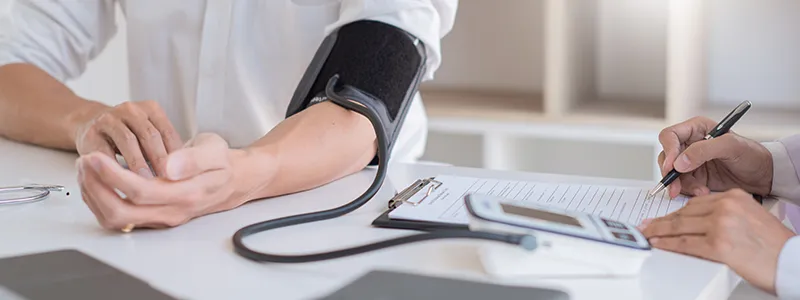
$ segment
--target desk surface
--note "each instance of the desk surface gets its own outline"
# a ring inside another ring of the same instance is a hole
[[[337,260],[297,265],[261,264],[241,258],[233,252],[230,240],[232,234],[240,227],[268,219],[338,206],[356,197],[372,182],[374,171],[366,170],[312,191],[250,203],[234,210],[199,218],[177,228],[162,230],[142,230],[126,235],[102,230],[79,196],[74,165],[76,155],[19,144],[0,139],[0,186],[34,182],[66,185],[71,192],[70,196],[56,195],[38,203],[15,206],[0,206],[0,257],[65,248],[76,248],[148,282],[157,288],[180,298],[199,299],[307,299],[327,294],[372,269],[382,269],[487,281],[494,281],[484,274],[476,253],[478,241],[433,241],[404,246]],[[391,168],[389,181],[371,202],[349,215],[337,219],[287,228],[250,237],[246,242],[256,248],[281,253],[315,252],[348,246],[409,234],[409,231],[372,228],[369,223],[385,209],[386,201],[394,192],[419,177],[446,174],[539,181],[616,184],[630,186],[650,186],[645,182],[419,165],[398,165]],[[635,278],[567,279],[525,278],[502,282],[511,284],[563,288],[575,299],[725,299],[740,279],[723,265],[657,250],[646,263],[640,276]]]

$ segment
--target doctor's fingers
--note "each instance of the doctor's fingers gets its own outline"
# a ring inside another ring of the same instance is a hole
[[[702,196],[710,194],[710,190],[707,186],[708,180],[708,173],[706,168],[700,168],[692,172],[681,175],[682,181],[681,192],[686,195],[696,196]]]
[[[707,237],[703,235],[680,235],[682,236],[668,237],[656,237],[649,240],[652,246],[663,250],[680,253],[715,261],[719,261],[718,256]]]
[[[671,236],[690,235],[699,235],[706,234],[711,227],[710,218],[703,216],[682,216],[674,218],[661,218],[652,221],[642,232],[647,238]]]
[[[112,188],[102,183],[99,179],[99,175],[91,169],[86,169],[84,179],[81,183],[81,189],[87,192],[84,195],[85,200],[90,207],[94,207],[93,212],[96,210],[95,214],[98,220],[103,227],[109,229],[121,229],[130,224],[140,227],[158,228],[178,226],[188,221],[189,217],[178,208],[172,206],[162,205],[134,205],[121,198]]]
[[[665,159],[660,165],[663,175],[671,170],[675,161],[685,145],[688,145],[701,140],[711,128],[717,124],[713,120],[703,117],[695,117],[686,121],[666,128],[661,131],[658,137],[665,154]]]
[[[743,144],[741,138],[737,135],[733,133],[729,133],[713,139],[695,142],[688,146],[678,157],[675,161],[674,166],[676,170],[683,173],[693,171],[709,161],[717,159],[733,159],[740,155],[743,148]]]

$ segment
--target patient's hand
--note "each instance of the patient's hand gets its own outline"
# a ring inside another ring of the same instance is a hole
[[[213,134],[200,134],[183,148],[168,155],[165,166],[165,176],[161,178],[145,178],[123,168],[108,156],[97,152],[91,153],[78,159],[80,185],[83,198],[102,226],[109,229],[121,229],[129,226],[157,228],[178,226],[195,217],[235,207],[244,202],[235,191],[232,161],[244,155],[243,151],[230,149],[222,138]],[[125,195],[120,197],[115,189]]]
[[[144,101],[142,102],[125,102],[112,108],[104,105],[90,105],[79,115],[83,116],[74,137],[76,149],[82,156],[93,152],[99,152],[115,158],[115,153],[121,153],[130,169],[143,177],[164,176],[167,156],[180,148],[182,143],[180,137],[161,107],[155,101]],[[147,162],[150,162],[156,174],[152,174]]]

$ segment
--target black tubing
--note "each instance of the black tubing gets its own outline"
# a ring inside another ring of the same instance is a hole
[[[532,236],[524,235],[510,235],[462,230],[442,230],[407,236],[355,247],[316,254],[294,255],[285,255],[273,254],[256,251],[248,247],[243,243],[243,239],[250,235],[274,229],[335,218],[351,212],[365,204],[377,193],[386,177],[388,162],[387,137],[379,118],[369,108],[342,98],[332,90],[338,79],[338,75],[333,75],[326,86],[326,96],[335,103],[347,109],[352,110],[367,117],[374,129],[378,144],[377,150],[379,159],[377,174],[373,182],[364,193],[351,202],[332,209],[273,219],[249,225],[238,230],[232,237],[233,245],[236,253],[246,258],[256,261],[284,263],[301,263],[339,258],[406,244],[434,239],[457,238],[479,239],[497,241],[522,246],[530,249],[535,248],[535,240]]]

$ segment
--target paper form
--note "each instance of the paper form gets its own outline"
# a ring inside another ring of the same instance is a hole
[[[463,199],[467,193],[484,194],[505,198],[518,205],[533,204],[570,211],[579,211],[634,225],[638,225],[643,219],[663,216],[684,206],[688,198],[681,196],[671,200],[664,193],[653,199],[646,200],[647,189],[640,188],[590,185],[546,183],[490,179],[443,175],[435,178],[443,184],[416,206],[404,203],[389,213],[390,218],[395,219],[468,224],[468,214]],[[409,199],[412,202],[419,202],[426,194],[421,191]]]

